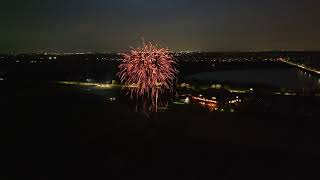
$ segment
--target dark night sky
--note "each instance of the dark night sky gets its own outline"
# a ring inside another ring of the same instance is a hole
[[[0,53],[13,52],[30,52],[47,51],[54,52],[83,51],[120,51],[127,50],[130,45],[135,46],[140,36],[144,36],[146,40],[156,42],[175,51],[185,50],[204,51],[240,51],[263,50],[320,50],[320,0],[314,0],[86,0],[1,0],[0,11],[1,26],[0,31]]]

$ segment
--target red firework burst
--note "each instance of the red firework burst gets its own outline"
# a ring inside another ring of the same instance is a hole
[[[149,109],[151,111],[157,111],[159,102],[158,101],[159,97],[166,92],[173,92],[173,84],[175,79],[178,72],[175,67],[176,63],[173,57],[167,48],[159,48],[158,46],[151,43],[143,43],[143,47],[134,48],[128,53],[123,54],[124,59],[122,63],[119,67],[120,71],[118,74],[118,76],[123,84],[131,86],[129,89],[129,93],[133,99],[133,97],[142,98],[148,98],[143,101],[147,101],[151,102]]]

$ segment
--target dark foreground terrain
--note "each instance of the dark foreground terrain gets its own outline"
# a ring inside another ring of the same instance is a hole
[[[276,179],[319,179],[319,124],[318,114],[280,113],[212,113],[189,107],[178,108],[168,112],[152,115],[152,119],[147,119],[144,115],[128,111],[127,105],[115,104],[110,104],[103,98],[96,96],[82,93],[73,88],[54,84],[16,83],[2,81],[0,86],[1,138],[1,170],[1,179],[106,179],[130,179],[135,177],[141,179]]]

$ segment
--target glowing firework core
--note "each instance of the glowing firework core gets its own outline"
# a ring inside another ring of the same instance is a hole
[[[147,100],[151,102],[149,109],[151,111],[157,111],[159,102],[158,101],[160,95],[166,92],[173,92],[173,82],[178,72],[175,68],[176,63],[173,57],[167,48],[158,48],[158,46],[151,43],[147,43],[147,44],[143,42],[143,46],[131,50],[129,53],[123,54],[124,59],[122,63],[119,67],[120,71],[118,75],[122,83],[128,85],[135,85],[135,87],[128,89],[132,99],[133,97],[142,98],[147,98]]]

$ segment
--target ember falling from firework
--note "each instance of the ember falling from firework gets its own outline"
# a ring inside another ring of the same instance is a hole
[[[145,43],[144,41],[142,47],[134,48],[128,53],[123,54],[124,59],[122,63],[119,67],[120,71],[119,70],[118,76],[123,84],[128,85],[134,85],[134,87],[130,88],[128,92],[131,98],[143,99],[144,104],[150,107],[145,107],[146,110],[151,111],[158,111],[158,105],[162,105],[163,102],[159,102],[159,98],[166,93],[171,93],[175,90],[173,90],[174,81],[179,71],[175,67],[176,63],[168,48],[159,48],[158,45],[154,45],[151,43]]]

